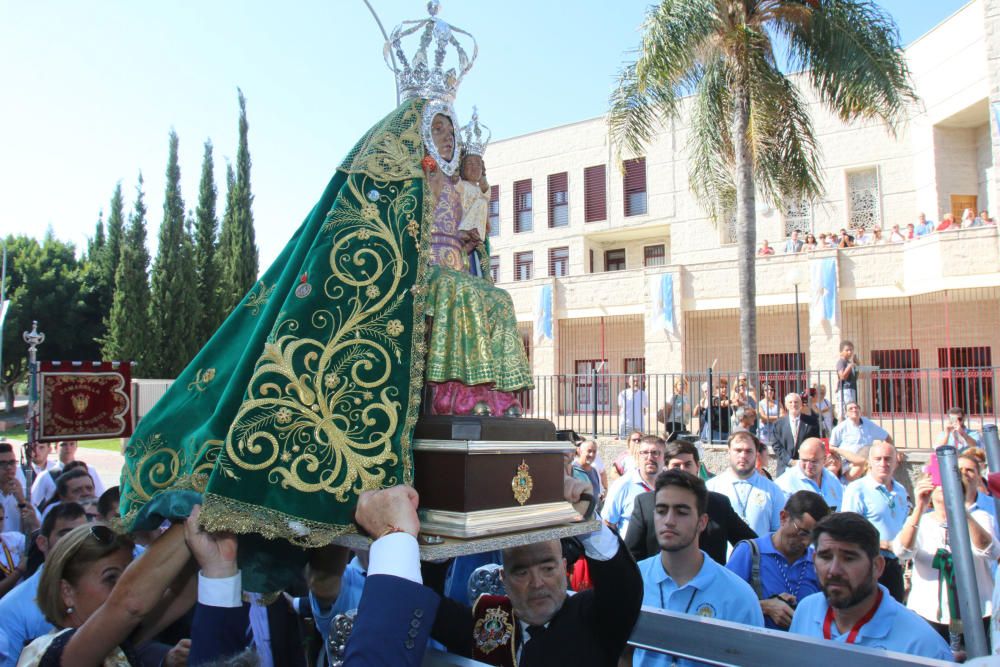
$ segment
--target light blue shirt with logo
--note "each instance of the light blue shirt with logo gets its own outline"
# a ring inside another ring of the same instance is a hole
[[[830,508],[839,508],[843,502],[844,487],[834,474],[825,468],[822,469],[821,486],[817,485],[813,480],[805,476],[804,472],[797,465],[788,469],[774,483],[789,497],[796,492],[804,490],[813,492],[822,496]]]
[[[643,580],[643,606],[740,623],[764,628],[764,619],[756,595],[748,583],[716,562],[702,551],[703,563],[697,575],[680,588],[664,569],[659,553],[637,564]],[[672,656],[643,650],[636,650],[633,659],[633,667],[666,667],[672,665],[696,665],[700,663],[679,659],[675,662]]]
[[[883,586],[878,585],[882,592],[882,598],[878,609],[870,621],[861,627],[855,640],[855,645],[898,652],[916,656],[953,662],[953,655],[947,644],[924,619],[895,600]],[[793,617],[790,632],[823,639],[823,627],[829,605],[824,594],[820,592],[809,596],[800,601]],[[850,631],[841,634],[834,621],[831,625],[831,641],[845,643]]]
[[[20,583],[0,600],[0,667],[15,667],[24,645],[49,632],[54,628],[45,618],[36,602],[38,585],[44,569],[44,564],[29,578]]]
[[[775,532],[780,526],[780,511],[784,508],[785,494],[775,483],[756,472],[746,480],[740,480],[731,469],[727,470],[706,482],[708,490],[726,495],[737,514],[759,535]]]
[[[902,528],[908,516],[908,499],[904,487],[897,481],[891,479],[891,488],[879,483],[869,474],[850,483],[845,489],[841,511],[856,512],[873,524],[879,533],[881,541],[891,542]],[[882,554],[889,558],[897,558],[893,553],[882,550]]]

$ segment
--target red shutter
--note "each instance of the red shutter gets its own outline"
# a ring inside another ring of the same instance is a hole
[[[647,213],[646,170],[644,157],[623,161],[624,173],[623,186],[624,216],[641,215]]]
[[[548,175],[548,224],[549,228],[566,226],[569,222],[568,191],[568,176],[567,172]]]
[[[568,247],[557,247],[548,249],[548,273],[549,277],[560,277],[568,275]]]
[[[490,189],[490,197],[488,213],[488,235],[491,237],[497,237],[500,233],[500,209],[499,205],[500,193],[500,189],[499,185],[492,185]]]
[[[585,168],[584,172],[585,222],[603,221],[607,219],[606,200],[606,165],[602,164]]]
[[[514,229],[515,233],[529,232],[532,231],[532,184],[531,179],[514,182]]]

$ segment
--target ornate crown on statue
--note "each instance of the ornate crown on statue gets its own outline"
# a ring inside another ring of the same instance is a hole
[[[418,98],[453,102],[460,82],[471,68],[478,54],[478,47],[474,38],[467,32],[449,24],[437,17],[440,7],[439,0],[432,0],[426,4],[430,17],[422,20],[405,21],[394,29],[384,47],[384,55],[387,65],[394,72],[402,101]],[[418,49],[409,59],[403,49],[403,40],[419,33]],[[459,41],[456,35],[465,35],[471,43],[472,54],[470,59],[467,51]],[[454,55],[448,57],[453,49]]]
[[[462,138],[461,138],[463,150],[468,155],[477,155],[482,157],[491,138],[491,132],[489,128],[479,122],[478,111],[474,105],[473,110],[473,114],[470,122],[461,129]]]

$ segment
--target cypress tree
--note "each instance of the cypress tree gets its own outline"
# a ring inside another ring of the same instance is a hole
[[[135,360],[141,365],[136,369],[139,377],[151,377],[144,365],[149,342],[149,324],[148,317],[150,296],[147,272],[150,259],[146,244],[146,207],[144,202],[143,181],[140,171],[134,208],[121,240],[120,253],[115,275],[115,286],[112,307],[108,318],[107,335],[101,341],[104,359],[113,360]]]
[[[234,308],[257,280],[258,266],[258,250],[256,246],[252,209],[253,198],[250,182],[251,161],[248,146],[248,124],[246,114],[246,101],[242,91],[238,89],[238,99],[240,108],[239,129],[239,142],[236,160],[235,183],[229,194],[227,204],[231,210],[231,237],[228,239],[230,246],[226,253],[226,264],[229,275],[227,281],[230,292],[225,300],[228,310]]]
[[[115,187],[110,204],[110,211],[106,227],[106,240],[100,253],[92,258],[96,263],[97,283],[96,289],[99,293],[98,299],[100,311],[104,320],[105,332],[107,328],[107,319],[109,315],[113,300],[116,273],[120,257],[125,224],[124,205],[120,181]]]
[[[176,284],[183,310],[183,322],[186,330],[178,342],[177,366],[170,377],[176,377],[198,352],[204,341],[201,340],[197,328],[202,321],[205,307],[199,298],[198,270],[196,265],[195,224],[194,215],[189,209],[182,232]]]
[[[95,227],[95,233],[93,237],[88,240],[88,246],[86,254],[87,259],[92,262],[97,261],[105,246],[106,240],[103,217],[103,210],[99,212],[99,217]]]
[[[220,312],[220,317],[224,318],[235,306],[239,302],[232,299],[236,290],[232,267],[234,262],[232,256],[234,250],[235,226],[235,210],[234,206],[235,186],[235,173],[232,166],[227,159],[226,170],[226,186],[225,205],[216,256],[219,275],[219,284],[218,301]]]
[[[194,233],[194,261],[197,283],[197,300],[200,312],[196,327],[196,340],[199,346],[206,342],[221,322],[224,316],[219,305],[219,279],[220,273],[216,258],[218,224],[216,215],[217,193],[214,176],[213,146],[211,140],[205,140],[204,151]]]

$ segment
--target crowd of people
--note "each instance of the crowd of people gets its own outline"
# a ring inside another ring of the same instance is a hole
[[[917,482],[911,496],[895,477],[903,458],[888,435],[862,415],[856,396],[848,394],[842,422],[825,426],[824,397],[789,394],[779,403],[770,387],[758,391],[740,375],[731,391],[711,392],[734,404],[726,438],[726,466],[712,474],[704,463],[704,443],[682,431],[666,409],[660,422],[674,425],[663,436],[635,431],[628,433],[629,456],[605,466],[594,440],[576,440],[576,455],[567,462],[565,497],[582,513],[601,517],[598,530],[573,541],[549,541],[437,563],[420,563],[416,491],[404,486],[364,493],[355,512],[358,526],[374,539],[369,550],[322,549],[313,552],[298,589],[271,599],[243,592],[236,537],[200,529],[198,507],[186,522],[165,526],[151,534],[121,534],[116,486],[99,493],[97,473],[76,459],[76,443],[60,444],[58,461],[49,461],[50,446],[38,445],[22,463],[11,443],[0,443],[0,484],[3,522],[0,591],[0,667],[124,665],[418,665],[428,645],[493,664],[665,665],[686,663],[655,651],[628,648],[627,642],[642,606],[944,660],[961,659],[963,648],[941,481],[928,474]],[[1000,492],[1000,479],[983,477],[985,455],[958,408],[936,441],[957,445],[984,628],[993,629],[994,575],[1000,553],[993,495]],[[479,596],[469,583],[484,566],[500,568],[503,591]],[[348,640],[338,648],[336,633],[347,613],[354,621]],[[36,478],[29,493],[20,473]]]
[[[924,213],[919,214],[916,223],[909,223],[903,230],[897,223],[887,232],[877,227],[869,229],[861,225],[850,228],[842,228],[837,232],[823,232],[818,235],[793,229],[786,239],[781,249],[781,254],[792,254],[807,251],[873,245],[903,243],[937,232],[996,225],[996,220],[990,217],[987,210],[981,210],[978,216],[972,208],[965,208],[960,219],[956,219],[953,213],[945,213],[939,222],[928,221]],[[778,251],[764,238],[756,254],[762,257],[774,255]]]

